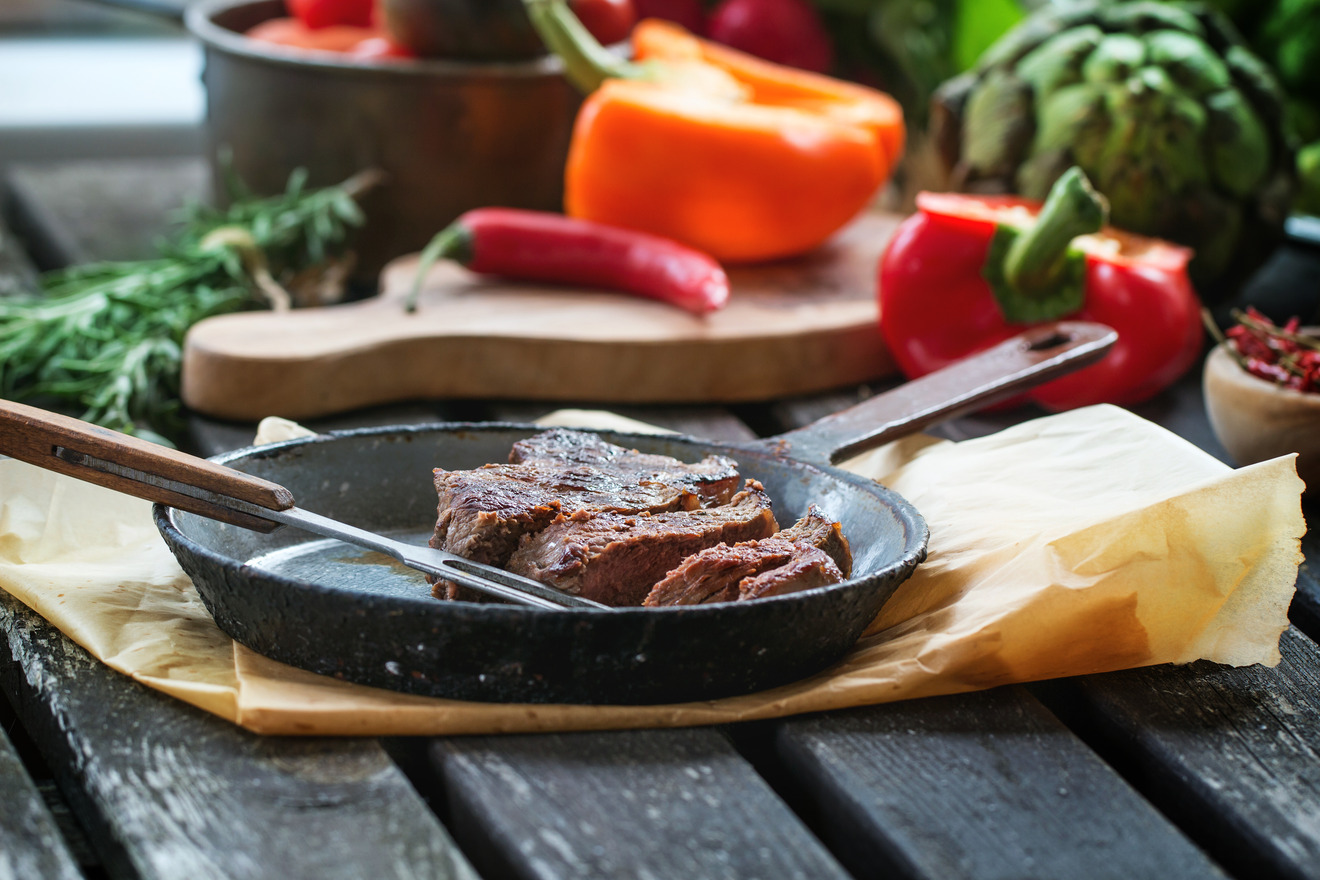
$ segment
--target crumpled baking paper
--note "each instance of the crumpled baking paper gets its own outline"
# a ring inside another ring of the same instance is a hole
[[[987,437],[955,443],[922,436],[906,438],[846,463],[844,467],[885,483],[912,501],[931,526],[930,554],[841,663],[804,681],[765,692],[717,701],[650,707],[482,704],[413,696],[341,682],[273,662],[233,642],[217,628],[152,525],[148,503],[11,460],[0,460],[0,585],[114,669],[254,731],[275,734],[368,735],[453,734],[696,725],[781,716],[1147,665],[1205,659],[1232,665],[1275,664],[1301,557],[1301,484],[1290,456],[1234,470],[1151,422],[1114,407],[1099,406],[1034,420]],[[546,423],[636,429],[638,424],[607,414],[575,411],[558,413]],[[297,435],[296,424],[267,422],[258,440]]]

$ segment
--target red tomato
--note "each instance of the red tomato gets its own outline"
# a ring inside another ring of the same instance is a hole
[[[380,35],[375,29],[349,26],[331,26],[314,29],[295,18],[277,18],[265,21],[248,30],[245,35],[252,39],[274,44],[296,48],[338,52],[348,52],[364,40]]]
[[[340,25],[366,28],[373,25],[375,0],[286,0],[286,6],[291,14],[310,28],[317,29]]]
[[[723,0],[713,10],[708,21],[706,34],[710,39],[773,62],[802,69],[823,73],[829,70],[833,61],[832,43],[814,6],[807,0]]]
[[[706,14],[699,0],[634,0],[638,19],[657,18],[675,22],[694,34],[701,35],[705,33],[706,23]]]
[[[619,42],[627,38],[637,20],[637,12],[633,0],[571,0],[570,7],[590,33],[600,42],[607,45]]]

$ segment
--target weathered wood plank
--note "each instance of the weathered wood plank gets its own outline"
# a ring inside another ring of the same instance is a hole
[[[141,259],[155,255],[155,243],[166,229],[172,214],[189,202],[201,202],[209,197],[209,170],[201,158],[161,158],[150,160],[108,160],[12,165],[6,174],[8,219],[12,228],[25,240],[30,254],[43,270],[91,261]]]
[[[20,242],[4,223],[0,221],[0,297],[18,295],[30,295],[37,291],[37,274]]]
[[[1320,641],[1320,537],[1314,524],[1320,523],[1320,506],[1313,501],[1303,503],[1303,509],[1309,528],[1302,540],[1302,549],[1306,560],[1299,569],[1297,588],[1289,612],[1290,619],[1295,626],[1313,640]]]
[[[73,880],[82,876],[38,790],[30,779],[4,731],[0,730],[0,815],[0,880],[24,880],[28,878],[48,878],[52,880]]]
[[[421,798],[375,740],[267,738],[256,736],[137,684],[98,663],[43,620],[6,595],[0,593],[0,628],[14,661],[0,669],[0,682],[42,752],[111,875],[149,878],[474,878],[473,872]]]
[[[752,768],[715,729],[468,738],[435,741],[430,752],[446,786],[452,829],[483,874],[524,878],[785,878],[845,878],[845,872]]]
[[[979,694],[932,699],[790,720],[776,726],[774,748],[802,791],[814,829],[855,876],[893,876],[909,878],[1112,878],[1120,880],[1224,877],[1211,861],[1040,704],[1020,688],[1003,688]]]
[[[1182,667],[1163,666],[1064,681],[1039,689],[1075,729],[1087,731],[1106,758],[1119,767],[1148,798],[1233,874],[1253,878],[1320,878],[1320,647],[1295,630],[1287,631],[1282,641],[1283,661],[1275,670],[1262,667],[1228,668],[1204,662]]]
[[[782,767],[768,771],[787,774],[785,787],[800,790],[809,810],[823,816],[814,827],[855,873],[876,861],[911,877],[1092,876],[1215,876],[1214,866],[1169,825],[1154,819],[1154,811],[1027,693],[1018,690],[897,704],[858,714],[841,713],[824,720],[773,722],[770,726]],[[1031,407],[965,416],[936,427],[935,433],[955,441],[986,435],[1042,412]],[[829,400],[787,401],[772,408],[772,430],[787,430],[824,416]],[[1162,855],[1149,857],[1146,844],[1158,844]],[[1064,817],[1090,827],[1072,828]]]
[[[1224,679],[1206,680],[1191,670],[1167,668],[1124,674],[1132,677],[1082,679],[1058,687],[1074,687],[1093,698],[1085,702],[1089,711],[1068,710],[1067,701],[1052,700],[1074,729],[1086,735],[1092,728],[1108,730],[1106,754],[1191,837],[1235,873],[1245,876],[1318,877],[1316,847],[1320,837],[1317,749],[1314,703],[1296,697],[1293,691],[1314,693],[1320,662],[1311,643],[1294,632],[1282,675],[1266,670],[1214,671]],[[1133,410],[1180,434],[1223,460],[1227,456],[1210,431],[1199,390],[1199,371],[1193,370],[1171,389]],[[1315,580],[1304,569],[1293,614],[1315,626]],[[945,428],[944,436],[975,436],[982,432],[961,430],[962,419]],[[1159,698],[1130,694],[1131,680],[1142,681]],[[1320,551],[1313,536],[1306,549]],[[1054,694],[1053,688],[1039,688],[1038,693]]]

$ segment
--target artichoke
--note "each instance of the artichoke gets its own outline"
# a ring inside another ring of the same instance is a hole
[[[1292,148],[1283,122],[1283,96],[1269,69],[1247,49],[1229,22],[1208,8],[1187,4],[1087,2],[1041,9],[991,47],[971,71],[940,86],[932,100],[932,139],[955,188],[978,192],[1013,192],[1042,200],[1061,173],[1077,164],[1108,199],[1114,226],[1187,244],[1197,253],[1189,270],[1202,292],[1227,289],[1262,259],[1280,235],[1294,189]]]

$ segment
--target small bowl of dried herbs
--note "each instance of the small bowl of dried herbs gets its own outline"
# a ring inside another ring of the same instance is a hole
[[[1308,486],[1320,486],[1320,328],[1302,327],[1295,317],[1280,327],[1255,309],[1235,314],[1236,323],[1222,334],[1222,339],[1206,360],[1203,376],[1204,397],[1211,426],[1218,440],[1240,466],[1296,452],[1298,473]]]

